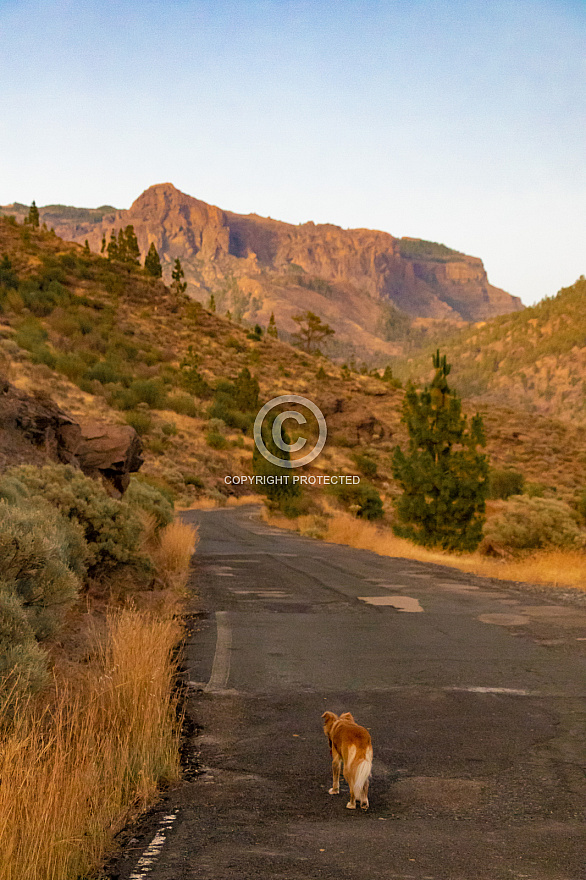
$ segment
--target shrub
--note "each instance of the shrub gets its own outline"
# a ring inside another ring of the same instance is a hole
[[[206,441],[207,445],[216,450],[221,450],[226,448],[228,444],[226,438],[221,434],[217,431],[211,430],[206,435]]]
[[[520,472],[510,469],[492,469],[489,471],[488,486],[488,497],[492,499],[500,499],[505,500],[511,496],[523,494],[525,480],[524,476]]]
[[[355,453],[352,457],[357,467],[363,475],[369,478],[373,478],[377,476],[378,470],[377,463],[367,454]]]
[[[561,501],[549,498],[515,496],[503,502],[500,512],[487,521],[485,528],[484,543],[485,548],[492,547],[514,550],[531,550],[543,548],[568,547],[578,547],[583,545],[585,536],[577,524],[569,506]]]
[[[132,477],[128,488],[124,496],[125,501],[132,507],[139,508],[145,511],[155,518],[157,531],[162,528],[170,524],[173,520],[173,512],[174,506],[163,494],[154,487],[138,480]]]
[[[23,465],[7,472],[9,478],[16,478],[26,488],[29,498],[44,500],[58,510],[68,519],[80,525],[88,545],[88,566],[91,573],[102,575],[121,565],[128,564],[144,570],[149,568],[148,558],[137,551],[142,530],[141,521],[129,504],[110,497],[103,486],[69,465],[47,465],[41,468],[30,465]]]
[[[86,373],[85,378],[89,380],[96,380],[103,384],[110,384],[123,382],[125,378],[122,374],[120,364],[109,360],[105,360],[96,362]]]
[[[166,400],[166,394],[164,384],[159,379],[149,379],[145,380],[137,380],[131,383],[129,390],[136,395],[137,402],[144,402],[152,409],[160,409],[164,408]]]
[[[166,402],[166,408],[178,414],[189,416],[194,418],[198,416],[198,410],[192,397],[186,394],[180,394],[169,395]]]
[[[1,501],[0,506],[0,565],[2,572],[0,580],[0,685],[3,695],[1,702],[18,699],[19,695],[40,689],[47,679],[46,653],[36,644],[58,632],[65,613],[77,598],[85,570],[88,548],[79,525],[66,520],[47,504],[22,506]],[[13,487],[18,483],[8,480]]]
[[[150,412],[141,410],[130,410],[125,416],[127,424],[133,427],[140,436],[145,436],[151,430],[152,424],[152,418]]]
[[[374,520],[382,518],[384,514],[384,510],[382,500],[379,493],[375,487],[365,481],[354,485],[338,484],[332,485],[330,491],[344,506],[355,511],[357,517],[370,520]]]
[[[197,475],[193,474],[184,474],[184,481],[186,486],[192,486],[198,489],[203,489],[205,486],[203,479]]]

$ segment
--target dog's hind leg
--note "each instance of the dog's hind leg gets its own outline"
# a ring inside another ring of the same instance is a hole
[[[352,786],[350,786],[350,799],[346,805],[347,810],[348,809],[356,809],[356,800],[354,790]]]
[[[346,805],[347,809],[356,809],[355,781],[355,776],[354,767],[345,768],[345,778],[348,783],[350,792],[350,799]]]
[[[339,784],[340,772],[342,761],[341,756],[333,748],[332,753],[332,773],[333,779],[332,786],[329,790],[329,794],[332,795],[339,794]]]

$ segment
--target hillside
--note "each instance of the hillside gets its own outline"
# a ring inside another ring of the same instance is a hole
[[[549,416],[561,420],[582,423],[586,420],[586,282],[583,277],[572,286],[520,313],[498,317],[487,323],[479,323],[454,335],[441,345],[454,365],[453,377],[463,395],[514,408],[518,411]],[[395,371],[402,376],[412,375],[422,380],[428,373],[428,353],[413,359],[394,364]]]
[[[299,393],[311,398],[323,411],[329,424],[326,449],[306,472],[367,473],[384,496],[395,492],[390,474],[390,453],[406,437],[400,419],[403,392],[375,375],[364,375],[342,369],[321,356],[306,354],[265,334],[258,340],[242,326],[212,313],[186,297],[176,297],[161,281],[147,277],[142,270],[104,259],[41,229],[35,230],[4,219],[0,221],[0,372],[21,390],[49,396],[73,418],[133,425],[143,438],[145,463],[139,476],[170,493],[179,503],[188,504],[200,497],[219,499],[239,490],[225,486],[225,475],[251,473],[253,443],[248,422],[235,401],[235,381],[246,367],[259,382],[261,403],[283,393]],[[517,467],[529,480],[555,486],[567,497],[582,489],[585,458],[580,427],[495,406],[485,406],[489,451],[493,465]],[[453,373],[458,388],[458,364]]]
[[[112,231],[133,224],[143,258],[153,241],[162,259],[165,280],[170,283],[173,260],[179,257],[184,267],[190,296],[207,306],[213,292],[217,312],[266,326],[273,311],[281,333],[286,336],[297,329],[291,317],[309,308],[331,324],[337,332],[327,351],[333,357],[379,363],[453,327],[523,308],[519,299],[489,284],[482,261],[438,244],[415,239],[398,239],[387,233],[365,229],[345,230],[337,226],[308,223],[296,226],[256,215],[241,215],[225,211],[180,192],[169,183],[149,187],[128,210],[107,212],[107,206],[97,209],[79,209],[53,205],[40,209],[40,218],[62,238],[83,244],[87,240],[92,251],[100,253],[104,236],[108,242]],[[0,207],[0,211],[22,220],[27,212],[23,205]]]

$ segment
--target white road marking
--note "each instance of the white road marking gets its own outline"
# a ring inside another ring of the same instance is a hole
[[[130,875],[129,880],[142,880],[151,872],[154,865],[163,848],[166,838],[166,831],[171,827],[177,816],[177,811],[163,817],[159,824],[159,829],[137,863],[135,871]]]
[[[230,657],[232,638],[231,630],[227,620],[228,613],[225,611],[216,611],[217,638],[216,647],[210,678],[204,690],[207,692],[215,692],[224,690],[227,684],[230,672]]]
[[[399,611],[412,613],[423,612],[424,610],[420,604],[418,599],[404,596],[376,596],[374,597],[358,597],[359,600],[375,606],[391,606],[397,608]]]
[[[443,690],[476,693],[501,694],[519,696],[529,696],[540,695],[536,692],[532,692],[527,690],[502,687],[469,686],[468,687],[451,686],[449,687],[444,687]]]

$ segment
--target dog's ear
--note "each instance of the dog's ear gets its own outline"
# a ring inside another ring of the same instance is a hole
[[[334,713],[329,711],[325,711],[321,716],[324,722],[324,731],[328,732],[327,731],[338,718],[338,716]]]
[[[340,719],[343,719],[354,723],[354,719],[352,714],[350,712],[346,712],[340,715]]]

